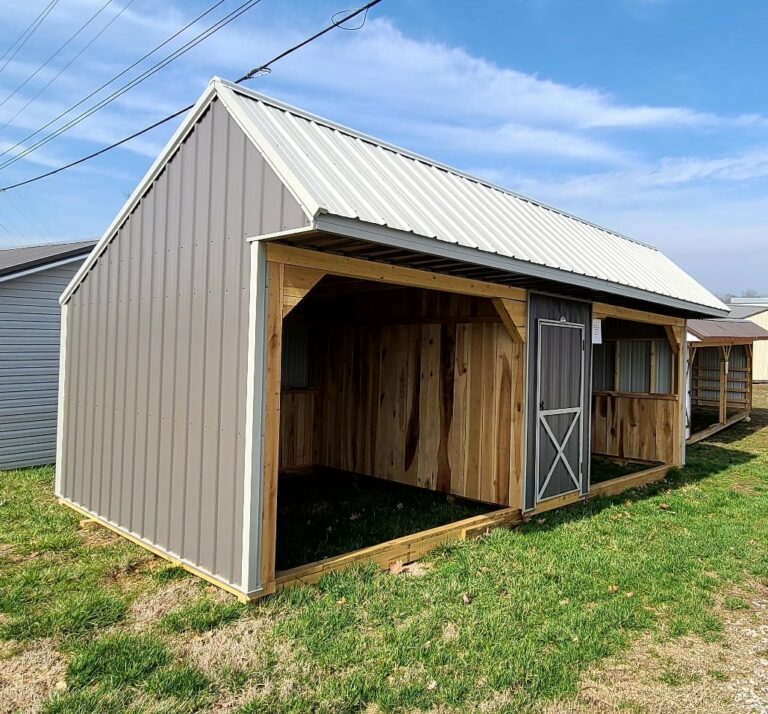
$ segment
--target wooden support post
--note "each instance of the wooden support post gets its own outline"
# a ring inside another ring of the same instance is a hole
[[[687,384],[686,373],[687,367],[686,330],[685,321],[682,326],[666,326],[668,337],[673,344],[675,375],[673,386],[677,401],[676,417],[673,421],[672,430],[674,460],[672,465],[679,466],[685,465],[686,435],[685,431],[686,417],[686,396]]]
[[[279,458],[281,382],[284,265],[267,261],[267,316],[266,371],[264,407],[264,466],[262,500],[261,579],[265,594],[275,591],[275,576],[277,499]]]
[[[720,387],[719,398],[719,423],[724,424],[727,418],[728,376],[728,371],[731,346],[723,345],[721,349],[720,377],[719,382]]]

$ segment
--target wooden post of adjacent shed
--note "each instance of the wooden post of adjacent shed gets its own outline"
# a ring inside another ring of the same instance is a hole
[[[727,416],[728,390],[729,362],[731,347],[730,345],[723,345],[721,349],[719,403],[719,421],[722,425],[726,422]]]

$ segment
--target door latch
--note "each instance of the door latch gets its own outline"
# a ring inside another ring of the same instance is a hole
[[[541,400],[539,406],[540,411],[543,411],[545,408],[544,400]]]

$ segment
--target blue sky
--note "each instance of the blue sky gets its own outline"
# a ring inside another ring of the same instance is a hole
[[[765,90],[767,3],[756,0],[727,3],[711,0],[538,0],[470,3],[447,0],[383,0],[360,32],[337,31],[275,66],[272,75],[249,82],[249,86],[471,172],[661,248],[714,292],[768,291],[768,94]],[[334,12],[354,6],[318,0],[264,0],[247,15],[64,136],[0,172],[0,185],[21,180],[95,150],[196,99],[212,75],[233,78],[325,24]],[[0,197],[0,247],[100,236],[173,131],[170,125],[72,171]],[[41,95],[0,131],[0,153],[62,111],[178,29],[210,3],[134,1],[118,20]],[[33,39],[0,74],[1,101],[106,0],[60,0]],[[23,89],[0,106],[0,127],[15,115],[127,0],[114,0],[93,25]],[[1,0],[0,53],[46,4],[43,0]],[[212,17],[220,16],[239,3],[229,0]]]

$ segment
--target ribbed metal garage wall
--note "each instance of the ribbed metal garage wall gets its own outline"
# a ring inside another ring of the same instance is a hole
[[[59,350],[60,315],[59,297],[82,263],[82,259],[77,261],[39,271],[0,282],[0,470],[55,462]]]
[[[245,237],[306,225],[303,212],[231,117],[216,99],[125,221],[68,303],[62,495],[76,504],[232,584],[239,584],[241,573],[247,347],[250,265]]]

